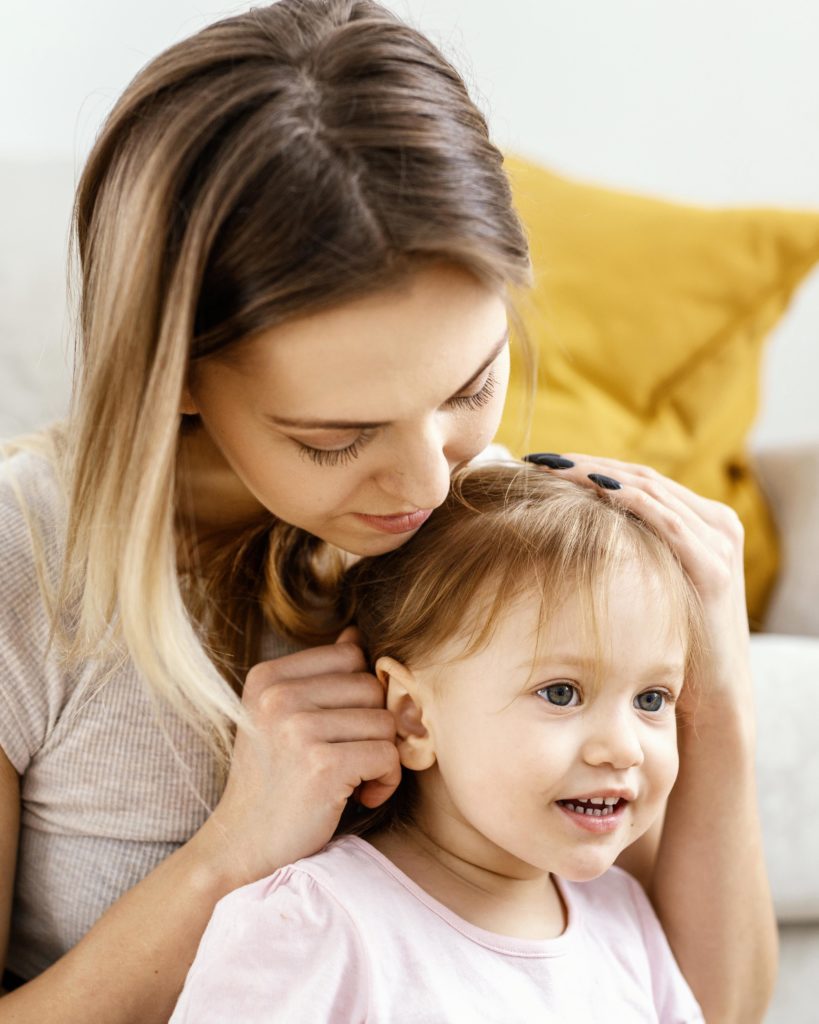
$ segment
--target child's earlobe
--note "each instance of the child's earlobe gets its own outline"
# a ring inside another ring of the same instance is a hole
[[[417,682],[411,670],[393,659],[384,657],[378,660],[375,667],[376,674],[384,687],[387,707],[392,713],[396,724],[396,743],[402,765],[412,770],[421,771],[431,767],[436,761],[432,738],[424,722],[423,709],[419,698]]]

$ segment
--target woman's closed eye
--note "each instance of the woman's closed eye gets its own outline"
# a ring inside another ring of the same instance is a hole
[[[319,465],[333,466],[346,464],[357,458],[363,448],[374,436],[375,431],[361,431],[351,443],[339,448],[324,448],[307,445],[302,441],[293,439],[303,455]]]
[[[334,466],[347,464],[357,458],[363,448],[375,436],[375,430],[364,430],[349,444],[339,447],[320,447],[307,444],[303,441],[293,438],[302,454],[317,464],[325,466]],[[495,395],[497,380],[491,370],[479,389],[469,394],[456,395],[447,400],[446,405],[451,408],[464,408],[474,410],[481,408],[488,404]]]
[[[446,404],[450,407],[457,408],[478,409],[488,404],[495,395],[497,379],[491,370],[479,389],[469,394],[459,394],[448,399]]]

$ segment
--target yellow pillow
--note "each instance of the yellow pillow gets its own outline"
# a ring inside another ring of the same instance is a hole
[[[702,209],[576,183],[520,159],[507,159],[516,203],[529,234],[535,270],[535,289],[517,303],[526,329],[539,354],[537,392],[528,439],[525,435],[525,384],[519,360],[515,360],[508,404],[498,439],[514,451],[582,451],[645,463],[698,492],[734,506],[745,525],[747,596],[752,625],[760,622],[777,567],[778,547],[773,522],[749,465],[745,443],[757,406],[762,342],[787,305],[796,286],[819,258],[819,213],[762,209]]]

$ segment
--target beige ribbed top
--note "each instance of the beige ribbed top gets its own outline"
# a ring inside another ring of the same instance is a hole
[[[22,816],[10,946],[6,966],[26,979],[35,976],[70,949],[119,896],[134,885],[197,830],[220,795],[214,764],[202,741],[170,712],[164,713],[161,727],[137,669],[128,663],[101,687],[93,683],[93,665],[74,675],[66,673],[48,644],[49,622],[37,582],[30,534],[11,480],[13,474],[45,543],[48,576],[54,581],[58,575],[65,522],[65,505],[51,466],[42,458],[27,453],[15,455],[0,466],[0,561],[3,597],[0,607],[0,745],[21,776]],[[293,649],[273,636],[266,639],[264,658],[277,657]]]

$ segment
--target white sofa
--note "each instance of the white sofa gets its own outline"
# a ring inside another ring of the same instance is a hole
[[[819,1019],[813,992],[819,976],[819,700],[819,441],[805,445],[757,451],[758,468],[784,539],[784,566],[765,627],[772,632],[755,636],[752,645],[759,714],[758,780],[768,862],[782,938],[782,963],[780,980],[767,1024],[812,1024]],[[59,416],[65,407],[69,375],[65,346],[68,319],[65,310],[65,250],[74,173],[66,163],[0,164],[0,220],[4,245],[0,246],[0,436],[10,436]],[[819,289],[819,279],[809,285]]]

